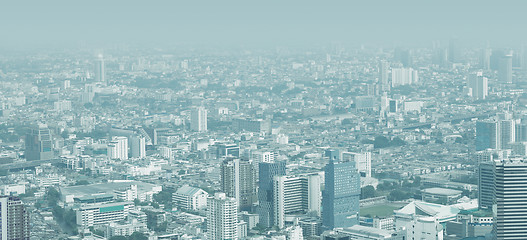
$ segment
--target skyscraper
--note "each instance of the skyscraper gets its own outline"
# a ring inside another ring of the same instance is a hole
[[[500,142],[501,140],[499,128],[499,123],[496,121],[477,121],[476,124],[476,142],[475,140],[476,147],[476,151],[479,151],[489,149],[499,149],[501,146]]]
[[[493,205],[495,202],[495,161],[486,161],[479,163],[478,176],[478,196],[479,208],[482,209],[492,210]]]
[[[18,197],[8,196],[0,196],[0,240],[30,240],[29,217],[29,213],[24,205]]]
[[[104,59],[102,54],[99,54],[95,64],[95,79],[97,82],[101,82],[106,84],[105,73],[105,66]]]
[[[384,92],[390,90],[389,80],[388,69],[388,63],[385,61],[381,61],[379,64],[379,80],[380,90]]]
[[[505,160],[496,164],[495,173],[496,212],[494,232],[495,234],[495,239],[503,240],[516,239],[514,240],[527,239],[527,166],[527,162],[523,159],[512,159]]]
[[[515,132],[516,128],[515,125],[515,121],[511,119],[507,120],[500,120],[498,125],[499,129],[500,144],[501,144],[500,148],[503,149],[509,149],[511,146],[511,142],[512,144],[515,140]]]
[[[142,158],[146,157],[146,139],[142,136],[132,136],[130,140],[131,144],[130,143],[131,156],[134,158]]]
[[[480,59],[480,67],[484,70],[489,70],[491,69],[490,58],[491,60],[492,51],[489,47],[482,49]]]
[[[460,58],[459,41],[457,38],[452,38],[449,42],[448,54],[448,58],[450,62],[454,63],[459,62]]]
[[[500,82],[505,83],[512,83],[512,53],[508,53],[500,58],[499,60],[498,79]]]
[[[488,94],[488,82],[487,78],[483,77],[481,72],[479,72],[475,73],[469,74],[467,82],[467,87],[471,89],[471,95],[473,99],[478,100],[482,100],[486,98]]]
[[[322,223],[326,228],[331,229],[339,227],[350,227],[359,223],[359,209],[360,187],[360,176],[355,166],[355,162],[350,161],[346,162],[339,162],[331,160],[325,167],[325,188],[322,195],[322,204],[323,208],[322,215]]]
[[[253,165],[248,161],[235,158],[231,158],[223,161],[220,168],[221,186],[222,191],[229,197],[233,197],[237,200],[239,208],[245,211],[250,210],[252,206],[256,201],[256,182],[254,178],[255,174],[254,173]]]
[[[203,132],[207,131],[207,111],[204,107],[199,107],[197,108],[192,109],[191,114],[191,130],[199,132]]]
[[[285,162],[265,162],[259,163],[259,180],[258,199],[259,203],[257,211],[259,216],[260,224],[266,227],[271,227],[273,224],[274,215],[273,217],[273,180],[275,176],[286,176],[286,166]]]
[[[27,161],[36,160],[51,160],[54,156],[53,150],[52,137],[51,132],[45,124],[40,124],[31,128],[25,138],[25,156]]]
[[[207,239],[210,240],[238,240],[238,223],[237,208],[236,200],[233,198],[227,197],[225,193],[215,193],[214,197],[209,197],[207,200]]]

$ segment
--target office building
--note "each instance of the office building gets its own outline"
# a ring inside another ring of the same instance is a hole
[[[0,239],[13,240],[29,240],[30,236],[29,213],[24,205],[18,197],[10,196],[0,196]]]
[[[325,188],[323,192],[322,204],[323,208],[322,215],[323,225],[328,229],[343,227],[350,227],[359,223],[359,209],[360,187],[360,175],[356,168],[355,162],[339,162],[331,160],[325,167]]]
[[[237,201],[233,198],[228,197],[223,193],[215,193],[214,197],[209,197],[207,200],[207,240],[224,240],[226,239],[235,240],[239,239],[238,234],[238,221],[237,210],[238,208],[236,203]]]
[[[222,191],[229,197],[235,198],[237,200],[240,210],[250,210],[257,198],[256,189],[255,172],[253,166],[249,161],[236,158],[231,158],[223,161],[220,168],[221,187]]]
[[[202,132],[206,132],[207,130],[207,111],[205,108],[201,107],[196,107],[198,108],[193,108],[191,111],[191,130],[193,131]]]
[[[497,149],[501,148],[501,141],[499,125],[498,121],[477,121],[476,124],[476,151],[480,151],[488,149]]]
[[[273,199],[273,180],[275,176],[286,176],[286,166],[285,162],[277,162],[267,163],[263,162],[259,164],[259,181],[258,198],[259,204],[257,210],[259,217],[260,224],[265,227],[269,227],[273,226],[274,222]]]
[[[513,58],[512,53],[506,53],[508,54],[502,56],[499,60],[498,78],[499,82],[504,83],[512,83],[512,73],[513,75],[512,68],[512,60]]]
[[[96,82],[100,82],[106,84],[105,71],[105,66],[104,59],[102,54],[100,54],[97,59],[95,65],[95,80]]]
[[[484,48],[483,50],[482,48],[480,59],[480,67],[484,70],[489,70],[491,69],[490,62],[491,57],[492,53],[492,50],[489,48]]]
[[[273,207],[274,225],[281,229],[285,227],[285,214],[314,212],[319,213],[321,205],[320,198],[320,178],[318,174],[302,176],[274,176],[273,181]]]
[[[495,204],[495,161],[486,161],[479,164],[478,173],[478,200],[480,209],[484,209],[491,210],[493,205]]]
[[[76,220],[78,225],[85,228],[90,227],[95,225],[106,224],[123,220],[128,216],[129,211],[133,208],[134,204],[133,202],[117,202],[115,203],[109,203],[97,204],[82,206],[76,210]]]
[[[134,136],[130,138],[131,145],[130,143],[131,157],[134,158],[142,158],[146,157],[146,140],[144,137],[140,136]]]
[[[40,124],[31,128],[25,138],[25,156],[26,160],[30,161],[35,160],[51,160],[54,156],[52,138],[51,132],[45,124]]]
[[[479,73],[475,73],[469,74],[467,82],[467,86],[470,90],[471,95],[473,99],[478,100],[482,100],[486,98],[488,94],[488,79],[484,77],[483,77],[481,72],[477,72]]]
[[[517,240],[522,239],[527,239],[527,208],[525,207],[527,203],[527,162],[523,159],[511,159],[496,163],[495,174],[496,216],[495,227],[494,231],[495,235],[495,239],[504,240],[513,239]]]
[[[500,143],[501,144],[500,149],[510,149],[511,147],[511,143],[512,143],[516,140],[515,133],[516,128],[515,125],[515,121],[511,119],[512,120],[501,120],[499,121]]]

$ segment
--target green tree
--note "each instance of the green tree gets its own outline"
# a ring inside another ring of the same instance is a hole
[[[129,239],[124,236],[111,236],[113,237],[109,238],[109,240],[127,240]]]
[[[148,237],[143,233],[137,232],[135,232],[131,234],[128,238],[130,240],[148,240]]]
[[[372,198],[376,196],[376,191],[374,187],[370,185],[361,188],[361,194],[360,198],[363,199]]]

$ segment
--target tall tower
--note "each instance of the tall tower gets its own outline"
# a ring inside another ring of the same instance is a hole
[[[486,161],[479,164],[478,175],[478,200],[480,209],[485,209],[492,210],[492,207],[495,203],[495,161]]]
[[[512,53],[508,53],[500,58],[499,61],[498,78],[500,82],[505,83],[512,83],[512,60],[513,58]]]
[[[322,224],[329,229],[344,227],[350,227],[359,223],[359,209],[360,187],[360,176],[355,166],[355,162],[351,161],[345,162],[338,162],[332,160],[325,166],[325,188],[322,194],[322,204],[323,208],[322,215]]]
[[[385,92],[390,90],[388,70],[388,63],[385,61],[381,61],[379,64],[379,83],[381,90],[381,91]]]
[[[255,175],[253,165],[248,161],[235,158],[231,159],[227,159],[222,162],[220,170],[221,184],[222,191],[229,197],[233,197],[237,200],[240,210],[250,210],[252,206],[256,201],[256,182],[254,178]]]
[[[259,164],[259,186],[258,197],[259,205],[257,211],[259,215],[260,224],[261,224],[265,227],[271,227],[273,224],[274,215],[273,217],[273,180],[275,176],[282,176],[286,175],[286,166],[285,162],[263,162]]]
[[[486,150],[487,149],[499,149],[501,146],[500,142],[501,140],[500,133],[499,122],[495,121],[477,121],[476,124],[476,151]]]
[[[18,197],[8,196],[0,196],[0,239],[5,240],[30,240],[29,217],[29,213],[26,209],[24,205]]]
[[[95,64],[95,79],[97,82],[101,82],[105,84],[107,83],[105,77],[105,66],[104,59],[102,54],[99,54]]]
[[[481,72],[477,72],[479,73],[475,73],[469,74],[467,82],[467,87],[472,89],[472,98],[476,100],[482,100],[486,98],[488,94],[488,82],[487,78],[483,77]]]
[[[494,229],[495,239],[503,240],[516,239],[514,240],[527,239],[527,208],[525,207],[527,204],[527,162],[523,159],[514,159],[510,160],[505,160],[496,164],[495,172],[496,196],[496,213]]]
[[[232,240],[238,240],[238,224],[237,207],[236,200],[233,198],[227,197],[225,193],[215,193],[214,197],[209,197],[207,200],[207,240],[223,240],[227,239]]]
[[[192,109],[191,114],[191,130],[199,132],[206,132],[207,130],[207,111],[204,107],[199,107],[197,108]]]
[[[142,136],[134,136],[130,139],[131,145],[130,143],[131,156],[134,158],[142,158],[146,157],[146,139]]]
[[[26,136],[25,141],[25,156],[27,161],[36,160],[49,160],[54,157],[53,150],[52,141],[52,137],[51,132],[45,124],[39,124],[39,125],[31,128]]]

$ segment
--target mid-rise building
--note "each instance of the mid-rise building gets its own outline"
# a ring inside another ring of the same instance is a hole
[[[355,162],[356,166],[356,168],[363,177],[371,177],[371,152],[356,153],[350,152],[342,152],[341,155],[341,160],[345,162],[350,161],[351,161]]]
[[[488,79],[482,76],[482,72],[478,72],[476,73],[469,74],[467,82],[467,87],[472,90],[470,90],[471,95],[473,99],[478,100],[482,100],[486,98],[488,94]]]
[[[108,158],[113,159],[125,160],[128,159],[128,138],[123,136],[117,136],[112,138],[112,141],[108,144],[107,151]]]
[[[176,191],[173,195],[173,202],[176,207],[188,210],[194,210],[192,211],[203,210],[207,205],[207,199],[210,195],[208,193],[201,189],[189,186],[188,185],[184,185]]]
[[[110,203],[89,205],[80,207],[76,211],[77,216],[76,219],[78,225],[86,228],[91,226],[103,224],[107,224],[123,220],[128,216],[128,212],[132,209],[134,205],[133,202],[118,202],[114,203]]]
[[[52,136],[51,132],[45,124],[40,124],[31,128],[25,138],[25,157],[27,161],[36,160],[49,160],[54,157],[53,148]]]
[[[488,149],[500,149],[501,145],[501,140],[499,126],[499,122],[495,121],[478,121],[476,124],[476,151],[480,151]]]
[[[131,137],[130,143],[131,157],[134,158],[142,158],[146,157],[146,140],[144,137],[140,136]]]
[[[222,192],[226,193],[227,196],[237,199],[240,210],[250,210],[253,205],[257,200],[256,189],[255,172],[253,166],[249,161],[236,158],[231,158],[223,161],[220,168],[221,186]]]

